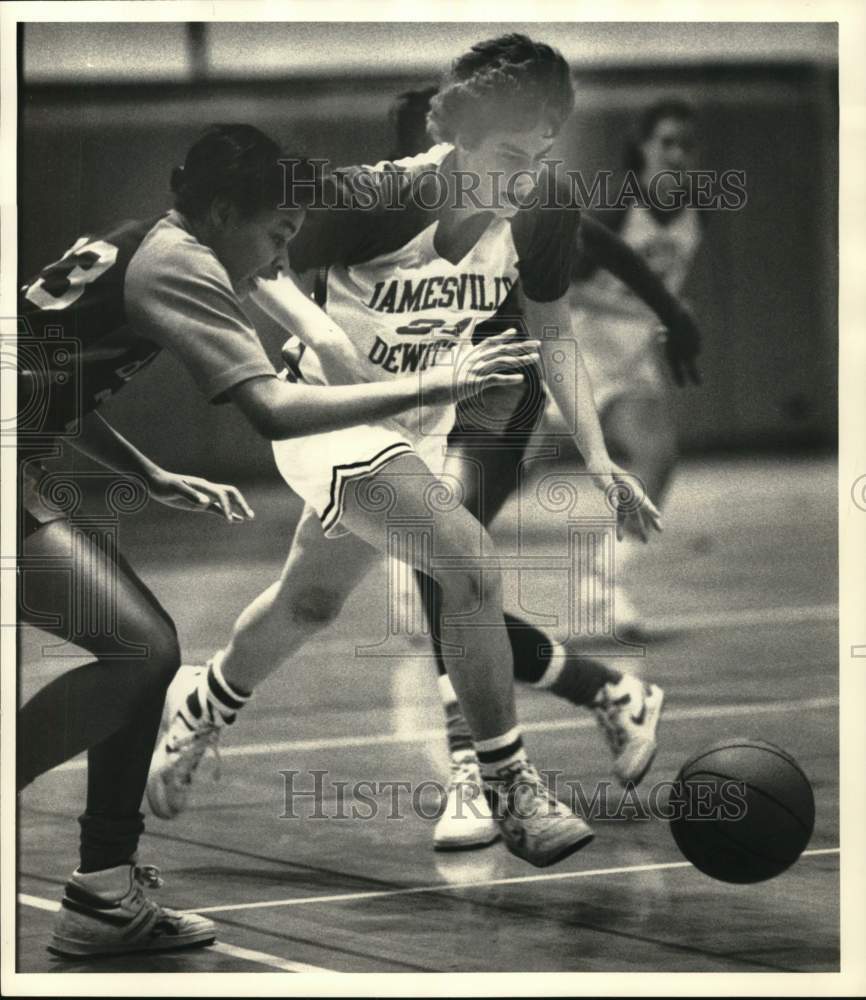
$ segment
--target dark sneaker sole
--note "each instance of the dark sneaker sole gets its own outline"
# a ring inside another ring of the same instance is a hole
[[[651,768],[657,754],[657,746],[651,754],[642,769],[635,775],[624,779],[617,774],[617,780],[620,786],[624,788],[631,784],[635,786],[641,783]]]
[[[548,867],[558,863],[564,860],[590,844],[594,839],[595,834],[590,832],[578,841],[568,845],[558,852],[540,861],[534,861],[528,858],[526,859],[534,866],[540,868]]]
[[[591,830],[580,838],[565,845],[561,849],[542,858],[532,857],[513,848],[506,841],[505,844],[509,852],[537,868],[545,868],[556,864],[564,860],[590,844],[594,840],[595,834]]]
[[[204,937],[171,944],[164,940],[154,944],[140,947],[121,946],[114,949],[86,950],[86,946],[82,946],[81,950],[72,950],[67,946],[50,944],[46,946],[46,950],[52,954],[71,961],[89,958],[110,957],[148,953],[172,952],[205,947],[215,943],[216,937],[215,933]]]
[[[433,849],[437,852],[449,853],[450,852],[479,850],[490,846],[501,839],[501,835],[498,831],[489,839],[483,841],[479,840],[463,842],[438,843],[434,842]]]

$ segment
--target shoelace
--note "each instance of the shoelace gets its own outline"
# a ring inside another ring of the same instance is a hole
[[[477,762],[471,758],[460,760],[452,760],[450,766],[450,773],[449,790],[460,784],[471,786],[473,792],[473,798],[480,790],[480,772]]]
[[[159,867],[152,865],[136,865],[134,869],[134,878],[138,885],[160,889],[164,884],[164,880],[161,877]]]
[[[178,753],[178,761],[176,769],[176,773],[180,781],[187,781],[198,765],[207,750],[211,749],[214,756],[215,764],[213,778],[218,781],[221,773],[221,758],[218,746],[221,733],[221,727],[208,723],[203,723],[200,728],[172,739],[172,745]]]
[[[561,808],[561,803],[544,782],[534,765],[526,761],[519,761],[504,768],[500,772],[503,781],[509,786],[521,784],[534,788],[537,794],[543,797],[552,805],[557,808]]]
[[[630,704],[630,695],[622,699],[611,699],[606,697],[603,702],[595,706],[595,714],[603,729],[610,745],[615,752],[620,750],[628,737],[626,731],[620,720],[626,704]]]
[[[164,883],[158,868],[152,865],[134,865],[133,872],[132,894],[129,904],[134,908],[141,908],[148,911],[151,915],[151,920],[158,916],[163,910],[154,900],[150,899],[142,891],[146,887],[160,889]]]

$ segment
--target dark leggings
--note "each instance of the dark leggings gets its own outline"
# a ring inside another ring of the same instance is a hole
[[[81,870],[95,870],[125,863],[135,851],[144,824],[140,808],[166,690],[181,661],[174,623],[127,562],[109,543],[90,537],[61,519],[39,527],[25,538],[19,572],[19,620],[74,643],[97,657],[94,661],[71,670],[47,684],[19,710],[17,729],[17,770],[19,791],[42,774],[86,749],[88,753],[87,803],[81,819]],[[94,634],[93,622],[104,622],[107,616],[111,624]],[[45,569],[47,559],[57,559],[59,569]]]

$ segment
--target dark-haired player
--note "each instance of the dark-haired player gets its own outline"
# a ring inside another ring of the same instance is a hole
[[[580,259],[570,294],[573,327],[582,343],[606,438],[613,454],[637,474],[655,499],[662,502],[675,467],[677,447],[664,345],[660,339],[658,318],[620,277],[599,267],[590,254]],[[645,260],[660,284],[672,294],[680,293],[702,240],[706,216],[684,200],[684,172],[695,167],[695,122],[693,109],[681,100],[664,99],[649,106],[640,114],[633,138],[628,145],[624,166],[636,179],[643,197],[636,203],[596,212],[593,224],[615,234]],[[618,585],[614,599],[619,619],[640,622],[626,589]],[[627,539],[618,552],[618,577],[622,582],[633,542]]]
[[[80,864],[69,881],[50,945],[55,952],[77,955],[170,948],[212,942],[215,928],[208,919],[164,909],[143,895],[142,885],[159,883],[156,870],[137,864],[136,852],[143,825],[140,805],[166,690],[181,660],[172,619],[121,555],[100,547],[41,498],[42,457],[63,441],[110,469],[140,476],[153,499],[190,511],[214,509],[233,521],[253,516],[237,489],[168,472],[137,450],[99,415],[98,408],[166,348],[189,372],[209,401],[231,400],[260,433],[271,439],[283,439],[391,416],[418,403],[418,378],[366,386],[321,387],[289,384],[277,377],[243,308],[243,299],[261,277],[273,277],[286,263],[286,247],[303,222],[303,209],[282,209],[284,181],[280,147],[258,130],[241,124],[211,128],[192,148],[172,179],[176,207],[157,221],[124,223],[106,232],[84,236],[21,290],[20,306],[23,328],[19,343],[19,413],[30,413],[30,402],[46,403],[37,426],[21,431],[19,450],[24,498],[20,618],[82,646],[96,658],[52,681],[23,706],[18,717],[18,789],[79,752],[88,750],[87,804],[81,818]],[[485,384],[520,379],[519,374],[487,376],[487,360],[508,367],[508,347],[496,346],[484,356],[476,352],[459,385],[473,391]],[[66,574],[27,573],[28,560],[73,559],[73,594]],[[335,339],[326,317],[297,292],[297,325],[302,329],[317,322]],[[425,382],[425,393],[440,401],[452,398],[452,372],[441,371]],[[74,357],[78,379],[53,368],[57,330]],[[101,608],[113,611],[99,636],[90,634],[91,622],[104,619]],[[129,657],[130,644],[146,649],[145,656]],[[78,609],[72,624],[66,609]]]
[[[574,102],[568,65],[556,50],[518,34],[479,43],[459,59],[431,103],[431,126],[439,144],[414,159],[336,171],[328,207],[312,211],[290,251],[291,266],[299,273],[323,268],[320,285],[328,314],[349,334],[357,350],[346,362],[350,375],[371,385],[430,362],[472,336],[474,325],[494,315],[517,284],[529,338],[538,339],[550,390],[564,412],[576,415],[575,441],[600,489],[616,486],[624,475],[607,454],[579,351],[562,375],[563,346],[571,347],[568,289],[579,216],[565,193],[555,197],[553,176],[541,166]],[[229,643],[188,692],[178,692],[177,708],[155,758],[151,802],[168,817],[184,807],[195,754],[177,750],[191,726],[203,741],[235,716],[253,688],[337,614],[344,600],[389,543],[383,510],[405,523],[430,522],[436,561],[431,563],[421,540],[408,544],[401,558],[434,579],[440,594],[439,636],[465,653],[446,657],[447,670],[471,729],[487,794],[497,807],[499,826],[509,850],[538,866],[552,864],[583,846],[593,836],[588,826],[554,797],[527,759],[514,709],[512,650],[503,624],[501,580],[484,527],[462,505],[441,502],[445,442],[455,418],[453,405],[310,439],[298,454],[274,447],[280,472],[306,504],[282,577],[242,612]],[[315,382],[344,381],[348,372],[309,346],[293,364],[302,379]],[[658,525],[656,508],[645,497],[632,514],[642,531]],[[211,679],[218,673],[232,689],[230,700],[215,698]],[[483,201],[460,194],[477,178]],[[484,609],[469,623],[466,609]],[[559,338],[541,336],[549,329],[561,331]]]
[[[583,215],[578,233],[570,294],[574,327],[590,376],[606,442],[630,470],[634,470],[654,498],[665,482],[656,472],[656,464],[666,453],[671,419],[657,392],[668,383],[661,368],[663,349],[679,384],[697,378],[694,362],[701,339],[689,310],[673,296],[685,274],[680,266],[676,282],[658,268],[660,254],[652,252],[633,236],[674,222],[672,238],[693,232],[693,226],[676,223],[676,213],[655,213],[641,225],[623,224],[635,209]],[[652,761],[662,691],[585,657],[569,657],[563,645],[513,613],[505,614],[514,657],[515,677],[594,711],[616,757],[615,770],[620,781],[639,781]],[[446,473],[462,483],[462,503],[488,526],[515,489],[531,432],[540,424],[545,398],[530,385],[495,392],[502,412],[497,428],[473,418],[471,407],[458,407],[456,426],[449,436]],[[439,635],[433,634],[451,761],[451,775],[446,806],[434,832],[434,846],[440,849],[472,848],[493,841],[499,833],[478,792],[481,776],[470,733],[447,675]],[[687,137],[666,118],[686,125],[687,108],[671,101],[650,107],[642,118],[638,141],[629,164],[645,192],[653,175],[684,168]],[[400,94],[388,114],[396,142],[395,158],[418,154],[428,147],[427,120],[436,86]],[[476,341],[514,323],[520,306],[509,297],[496,318],[475,328]],[[429,622],[436,622],[438,593],[418,576]],[[618,632],[630,621],[626,596],[618,585],[614,602]],[[601,289],[610,316],[597,317],[575,303],[597,301],[592,289]],[[659,323],[668,331],[663,348],[658,337]],[[671,172],[656,183],[678,181]],[[587,592],[603,593],[601,581]],[[618,325],[624,312],[633,320]],[[663,255],[670,265],[677,253]],[[488,397],[487,413],[495,405]],[[622,546],[616,555],[619,570]]]

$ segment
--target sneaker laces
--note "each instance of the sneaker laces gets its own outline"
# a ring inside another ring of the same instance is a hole
[[[498,778],[491,779],[493,782],[502,781],[507,788],[513,788],[518,785],[531,786],[537,794],[546,799],[547,802],[555,807],[561,807],[561,803],[544,781],[535,766],[527,760],[519,760],[500,769]]]
[[[627,694],[617,699],[611,698],[606,690],[603,697],[594,707],[596,717],[606,735],[609,744],[614,752],[620,752],[627,739],[627,732],[621,721],[622,714],[626,705],[631,702],[631,695]]]
[[[466,785],[470,787],[472,793],[470,797],[474,798],[480,791],[480,773],[478,761],[474,756],[467,756],[458,759],[452,758],[450,764],[449,791],[460,785]]]
[[[221,758],[218,747],[222,727],[203,720],[195,730],[180,735],[172,739],[172,745],[178,753],[178,757],[175,772],[180,782],[188,782],[208,749],[212,751],[215,763],[213,777],[217,781],[221,773]]]
[[[159,867],[152,865],[136,865],[134,868],[134,879],[139,885],[159,889],[164,885],[164,881],[161,877]]]
[[[133,907],[148,911],[151,915],[151,919],[158,917],[162,911],[160,905],[146,896],[143,890],[146,887],[160,889],[164,883],[156,866],[150,865],[134,865],[132,875],[131,896],[128,903]]]

